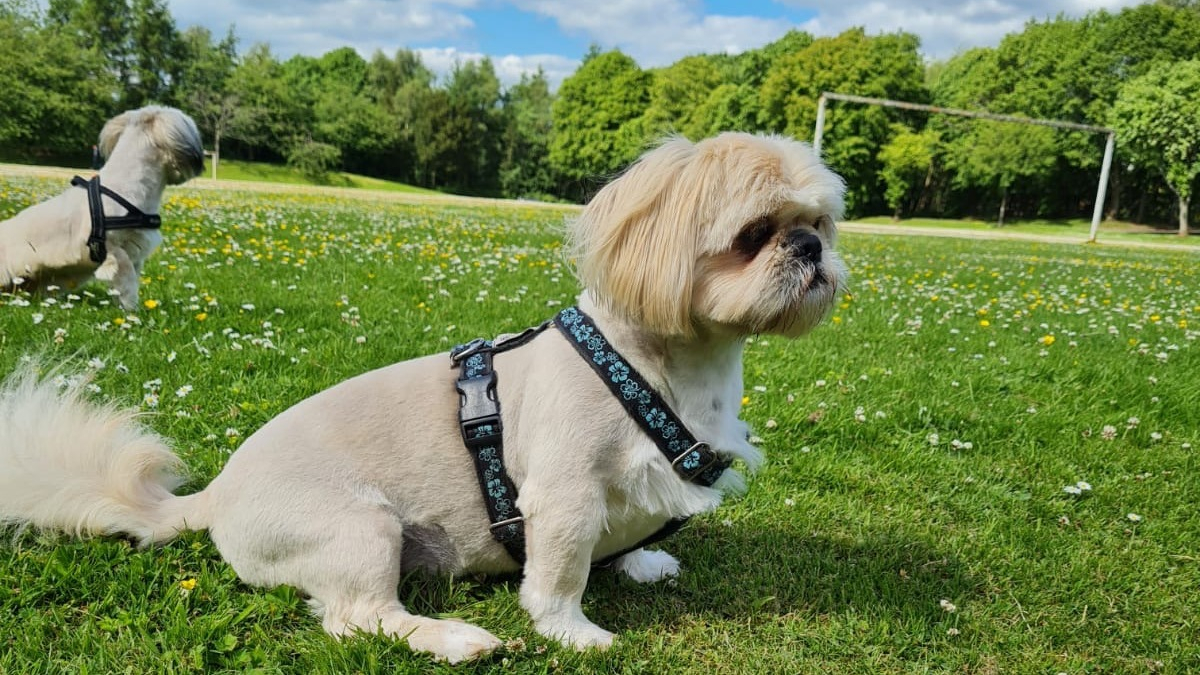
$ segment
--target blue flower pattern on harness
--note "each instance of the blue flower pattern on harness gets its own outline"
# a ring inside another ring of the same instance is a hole
[[[695,439],[691,438],[675,419],[674,414],[659,405],[665,406],[640,378],[635,371],[616,351],[583,313],[573,306],[560,311],[557,320],[564,332],[596,367],[596,372],[611,382],[610,389],[624,401],[634,405],[627,410],[643,423],[643,430],[648,433],[658,446],[675,458],[674,462],[687,471],[694,471],[701,468],[705,459]],[[691,480],[710,487],[728,466],[728,461],[718,459]]]
[[[469,379],[478,376],[483,372],[484,366],[484,360],[482,356],[478,354],[474,354],[464,362],[465,373],[465,377]],[[490,342],[486,343],[490,348]]]

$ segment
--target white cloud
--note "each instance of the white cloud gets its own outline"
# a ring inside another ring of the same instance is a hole
[[[817,16],[802,27],[815,35],[834,35],[854,26],[863,26],[871,34],[903,30],[921,37],[922,51],[928,57],[942,59],[969,48],[985,46],[996,46],[1006,34],[1021,31],[1029,19],[1045,20],[1061,13],[1071,17],[1079,17],[1089,12],[1102,9],[1116,11],[1125,6],[1138,4],[1138,0],[976,0],[876,1],[863,4],[834,0],[778,0],[784,4],[799,9],[816,10]]]
[[[490,56],[498,79],[506,87],[519,82],[522,74],[533,74],[541,67],[549,83],[551,90],[555,90],[563,79],[571,75],[579,66],[579,60],[551,54],[531,55],[507,55],[501,56],[487,55],[477,52],[464,51],[451,47],[449,48],[425,48],[413,50],[421,56],[423,63],[441,79],[447,78],[456,63],[480,60],[486,56]]]
[[[206,25],[219,37],[224,34],[224,26],[214,27],[214,23],[233,24],[244,49],[255,43],[268,42],[275,54],[285,58],[298,54],[317,56],[336,48],[348,46],[368,55],[377,49],[392,52],[409,44],[434,40],[458,40],[475,28],[474,23],[462,10],[476,6],[479,0],[304,0],[241,2],[230,0],[169,0],[169,7],[179,26]]]
[[[554,19],[566,33],[583,36],[605,48],[617,47],[634,57],[643,68],[667,65],[689,54],[726,52],[735,53],[761,46],[782,36],[792,26],[787,20],[749,16],[701,15],[701,4],[685,0],[659,0],[655,2],[640,0],[576,0],[572,2],[561,2],[557,0],[511,0],[515,7]]]

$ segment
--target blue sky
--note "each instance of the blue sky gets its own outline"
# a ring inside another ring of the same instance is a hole
[[[938,59],[975,46],[995,46],[1006,33],[1020,30],[1029,19],[1045,19],[1061,13],[1074,17],[1100,9],[1116,11],[1135,0],[871,0],[864,2],[843,0],[167,0],[180,28],[201,24],[220,36],[233,24],[243,49],[260,42],[268,43],[278,58],[301,54],[317,56],[337,47],[351,46],[367,57],[379,48],[389,54],[400,48],[416,49],[433,72],[445,74],[456,62],[490,56],[503,83],[508,84],[541,67],[555,85],[573,72],[591,44],[623,50],[645,68],[667,65],[688,54],[741,51],[759,47],[796,28],[818,36],[834,35],[852,26],[862,26],[871,34],[903,30],[919,35],[926,58]]]

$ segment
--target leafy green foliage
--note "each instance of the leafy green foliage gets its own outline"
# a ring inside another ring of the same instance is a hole
[[[32,154],[57,156],[82,163],[89,161],[91,145],[95,143],[101,126],[109,114],[111,103],[108,97],[114,82],[99,53],[88,50],[69,32],[52,26],[44,27],[10,5],[0,5],[0,150],[24,149]]]
[[[658,136],[683,132],[688,129],[703,126],[704,105],[712,91],[722,84],[722,75],[712,60],[704,56],[689,56],[665,68],[653,70],[649,104],[643,114],[645,132]]]
[[[335,146],[310,140],[306,140],[297,143],[289,152],[287,160],[289,165],[298,170],[305,178],[318,183],[326,183],[331,172],[340,169],[341,159],[341,151]]]
[[[1188,233],[1188,207],[1200,169],[1200,59],[1180,63],[1161,64],[1140,77],[1130,81],[1123,87],[1112,110],[1112,123],[1132,153],[1139,161],[1161,173],[1178,198],[1180,235]]]
[[[928,183],[933,171],[935,156],[938,150],[939,138],[935,131],[927,130],[917,133],[901,125],[896,125],[892,139],[880,150],[879,159],[882,165],[881,176],[886,185],[885,198],[895,220],[900,217],[903,204],[911,198],[914,186],[921,185],[923,189]]]
[[[553,132],[549,153],[550,163],[560,175],[576,184],[613,174],[638,155],[644,148],[649,135],[639,119],[648,105],[653,75],[640,69],[633,59],[617,50],[596,54],[585,60],[578,70],[561,84],[553,105]]]
[[[542,198],[552,195],[555,190],[555,175],[549,161],[549,144],[553,126],[552,106],[553,100],[545,73],[540,70],[534,75],[523,75],[519,83],[509,88],[503,97],[504,135],[501,144],[503,155],[499,169],[501,193],[509,196]]]
[[[918,102],[923,102],[927,96],[923,83],[923,69],[916,36],[904,33],[886,34],[871,38],[861,29],[851,29],[834,38],[819,38],[802,50],[779,58],[762,84],[759,121],[766,130],[806,139],[813,137],[819,95],[825,91]],[[847,206],[853,213],[884,206],[880,202],[878,150],[890,137],[892,123],[905,117],[894,111],[874,106],[832,105],[827,114],[823,150],[824,159],[848,181]]]

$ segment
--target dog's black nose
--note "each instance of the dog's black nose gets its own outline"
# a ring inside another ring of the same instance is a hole
[[[821,262],[822,244],[820,238],[813,233],[800,230],[795,230],[787,235],[785,241],[786,246],[792,250],[799,256],[811,262],[816,263]]]

